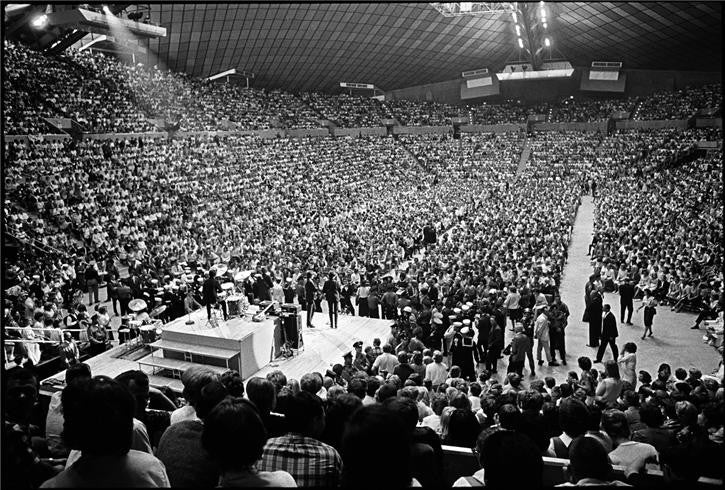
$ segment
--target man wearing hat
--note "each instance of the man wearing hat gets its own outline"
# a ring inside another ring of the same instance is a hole
[[[353,356],[352,352],[348,351],[343,355],[344,363],[342,372],[341,376],[345,381],[349,383],[351,379],[359,370],[353,365]]]
[[[357,370],[365,372],[369,372],[370,364],[368,358],[363,351],[363,341],[358,341],[353,344],[353,348],[355,349],[355,356],[354,360],[353,365]]]
[[[464,319],[460,327],[456,327],[456,332],[453,337],[451,347],[452,365],[461,367],[461,377],[470,381],[474,381],[476,375],[473,354],[474,347],[473,340],[473,333],[470,324],[470,320]]]

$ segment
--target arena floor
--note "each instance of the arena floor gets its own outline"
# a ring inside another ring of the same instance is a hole
[[[702,341],[704,330],[691,330],[696,315],[689,313],[674,313],[666,306],[658,307],[653,328],[654,336],[641,341],[643,329],[642,312],[636,311],[641,302],[635,301],[635,313],[632,318],[633,326],[618,325],[619,335],[617,344],[619,348],[626,342],[633,342],[638,346],[637,359],[637,370],[645,369],[654,375],[660,363],[668,362],[673,370],[678,367],[697,367],[706,375],[716,369],[719,359],[718,353],[713,348]],[[566,332],[567,366],[536,366],[537,377],[552,376],[560,382],[565,380],[568,372],[572,370],[578,371],[577,357],[587,356],[594,360],[597,349],[587,347],[588,325],[581,321],[584,309],[584,287],[592,268],[587,252],[593,230],[594,208],[591,197],[584,197],[576,218],[566,266],[564,270],[561,288],[562,299],[570,309],[571,314]],[[327,324],[327,304],[323,302],[323,313],[316,313],[317,327],[314,331],[304,330],[308,337],[308,350],[295,359],[280,362],[279,366],[268,366],[257,374],[265,374],[269,371],[277,368],[289,371],[288,375],[293,378],[310,371],[324,371],[335,363],[342,362],[341,354],[351,349],[354,341],[359,339],[369,344],[374,337],[386,338],[388,331],[382,322],[372,322],[368,325],[356,326],[354,332],[345,328],[345,316],[340,316],[341,329],[334,333]],[[619,299],[617,294],[605,293],[605,303],[610,303],[615,316],[619,321]],[[101,288],[100,297],[112,313],[111,305],[106,300],[106,288]],[[120,323],[120,316],[112,318],[112,325],[115,331]],[[505,372],[505,364],[502,360],[499,365],[499,380]],[[507,344],[513,335],[508,324],[505,332]],[[603,360],[612,359],[611,351],[607,349]],[[524,374],[529,374],[528,362]]]

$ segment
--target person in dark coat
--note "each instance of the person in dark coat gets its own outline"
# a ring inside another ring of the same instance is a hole
[[[598,347],[600,342],[602,323],[602,307],[603,299],[598,290],[594,289],[590,295],[590,301],[586,311],[588,316],[589,330],[589,342],[587,345],[590,347]]]
[[[487,360],[489,338],[491,330],[491,318],[488,312],[484,312],[479,319],[477,324],[478,336],[476,349],[477,347],[478,357],[480,362],[483,363]]]
[[[625,324],[625,309],[627,312],[627,316],[626,325],[632,325],[631,318],[632,318],[633,310],[634,286],[630,278],[626,277],[623,283],[619,286],[620,302],[620,323]]]
[[[616,320],[615,316],[611,311],[611,307],[608,303],[603,306],[604,315],[605,315],[602,321],[601,344],[598,350],[595,362],[601,362],[607,345],[610,345],[614,360],[618,359],[618,349],[616,343],[616,339],[618,335]]]
[[[307,278],[305,285],[305,301],[308,306],[307,315],[307,328],[314,328],[314,325],[312,325],[312,320],[315,310],[315,297],[318,290],[312,279],[312,272],[308,272],[306,276]]]
[[[452,361],[452,365],[461,367],[461,377],[470,381],[474,381],[476,374],[474,363],[473,354],[474,344],[469,326],[465,326],[453,336],[451,347]]]
[[[336,329],[338,325],[338,309],[340,294],[340,286],[335,277],[335,272],[330,272],[323,286],[322,291],[328,304],[328,310],[330,321],[330,326],[332,329]]]
[[[203,295],[203,299],[206,305],[208,316],[208,320],[211,320],[212,308],[218,303],[218,293],[222,291],[221,287],[216,278],[216,270],[210,270],[207,279],[203,284],[202,291]],[[225,322],[227,318],[227,314],[226,303],[222,301],[221,304]]]
[[[503,330],[499,324],[494,320],[489,337],[487,362],[486,369],[492,374],[496,373],[498,361],[500,355],[504,347],[504,335]]]

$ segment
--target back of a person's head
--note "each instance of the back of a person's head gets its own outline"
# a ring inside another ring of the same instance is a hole
[[[305,391],[302,391],[292,397],[288,402],[287,409],[285,414],[288,424],[289,430],[303,435],[315,437],[315,435],[310,433],[311,424],[314,420],[324,416],[324,408],[321,400],[317,396]]]
[[[369,396],[374,397],[377,391],[381,384],[379,379],[376,377],[372,377],[367,380],[367,382],[366,395]]]
[[[665,419],[664,415],[659,407],[653,403],[649,402],[645,402],[640,406],[639,413],[641,422],[651,428],[659,428],[663,424]]]
[[[228,392],[230,396],[235,397],[243,397],[245,393],[245,388],[243,379],[238,371],[234,370],[229,370],[221,375],[220,380]]]
[[[448,405],[448,401],[446,397],[440,394],[432,394],[430,401],[431,408],[436,415],[440,416],[444,408]]]
[[[471,402],[467,395],[461,392],[456,392],[450,400],[449,405],[457,409],[466,410],[471,410],[472,407]]]
[[[372,474],[380,485],[400,488],[409,486],[411,481],[410,450],[410,431],[405,429],[405,423],[401,420],[399,415],[378,404],[361,407],[352,416],[344,431],[341,447],[341,454],[343,461],[342,486],[347,487],[369,488],[371,484],[370,478]]]
[[[469,394],[472,396],[478,396],[482,393],[482,389],[481,385],[477,382],[471,383],[471,384],[469,388]]]
[[[477,442],[480,462],[484,470],[485,486],[508,488],[539,488],[543,486],[543,461],[540,451],[533,441],[527,436],[514,431],[496,431],[492,433],[482,433]]]
[[[67,385],[79,379],[90,379],[92,376],[91,370],[89,365],[85,363],[76,363],[76,364],[69,366],[65,373],[65,381]]]
[[[611,475],[612,469],[607,452],[601,442],[594,438],[585,436],[579,436],[572,441],[569,447],[569,457],[570,463],[568,469],[573,483],[585,478],[591,478],[604,481],[608,481]]]
[[[252,377],[247,382],[246,391],[248,399],[256,406],[260,415],[265,415],[274,410],[276,402],[276,391],[273,383],[264,378],[258,377]]]
[[[218,464],[222,470],[244,469],[250,467],[260,458],[267,439],[267,432],[254,404],[242,398],[227,397],[215,406],[205,419],[202,437],[202,444],[205,449]]]
[[[205,418],[218,403],[228,396],[233,396],[222,382],[218,380],[212,380],[201,388],[195,409],[197,417],[203,421]]]
[[[397,396],[397,389],[394,385],[389,383],[384,383],[386,384],[381,385],[377,391],[376,396],[377,402],[380,403],[384,402],[386,399]]]
[[[368,384],[365,378],[357,377],[353,377],[348,384],[348,392],[356,396],[361,400],[365,397],[368,388]]]
[[[678,401],[675,406],[676,413],[678,421],[685,426],[694,426],[697,422],[698,414],[698,410],[692,402],[688,401]]]
[[[63,390],[62,397],[64,423],[62,437],[67,448],[79,450],[86,454],[100,455],[125,454],[131,449],[135,400],[127,388],[118,382],[106,376],[97,376],[89,379],[80,379],[70,384]]]
[[[550,389],[554,388],[555,384],[556,386],[556,381],[554,377],[548,376],[547,375],[544,379],[545,385]]]
[[[498,411],[498,417],[501,428],[509,430],[520,430],[522,420],[520,412],[514,404],[503,404]]]
[[[572,398],[567,398],[560,403],[559,408],[559,423],[563,431],[572,438],[576,437],[585,433],[587,424],[588,412],[586,405],[578,399]]]
[[[629,438],[629,426],[624,412],[616,409],[608,409],[603,412],[602,417],[602,428],[612,439],[625,438]]]
[[[191,406],[195,407],[199,398],[201,390],[208,383],[219,378],[212,370],[204,366],[192,366],[183,373],[181,377],[181,380],[184,387],[183,390],[182,395]]]
[[[474,414],[468,410],[455,409],[450,412],[450,417],[447,424],[448,427],[446,444],[463,447],[474,447],[478,436],[481,430],[481,428]]]
[[[418,411],[417,404],[413,399],[406,397],[399,396],[386,399],[383,403],[383,406],[390,411],[397,414],[405,424],[406,429],[412,432],[415,428],[418,422]]]
[[[140,370],[129,370],[117,375],[114,379],[119,383],[128,388],[133,382],[136,386],[143,387],[149,387],[149,380],[148,375],[144,372]]]
[[[449,371],[449,377],[454,379],[460,377],[461,371],[460,367],[458,366],[452,366]]]
[[[308,373],[303,375],[300,381],[300,387],[301,391],[307,392],[315,395],[319,392],[323,385],[321,377],[316,373]]]
[[[529,390],[519,392],[517,395],[518,403],[522,411],[523,410],[528,410],[538,412],[540,411],[543,405],[543,398],[540,392],[533,390],[529,389]]]
[[[277,394],[283,387],[287,385],[287,377],[281,370],[275,370],[267,374],[266,379],[274,384]]]

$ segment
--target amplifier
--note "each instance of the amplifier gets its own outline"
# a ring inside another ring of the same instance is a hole
[[[301,305],[289,303],[283,303],[281,306],[283,314],[284,313],[292,313],[296,314],[301,312]]]

